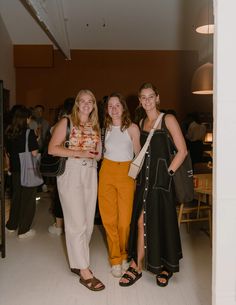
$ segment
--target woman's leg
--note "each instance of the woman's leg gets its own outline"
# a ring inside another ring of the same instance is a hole
[[[21,192],[22,188],[20,184],[20,173],[13,172],[12,175],[12,197],[11,201],[9,218],[6,225],[7,229],[11,230],[15,230],[18,228],[19,222],[20,213],[21,205]]]
[[[130,266],[131,267],[135,269],[139,274],[142,272],[142,267],[144,255],[144,237],[143,218],[143,210],[138,221],[138,231],[137,250],[137,262],[136,262],[133,260],[131,261]],[[130,279],[125,277],[123,277],[120,279],[120,283],[129,283],[130,281]],[[126,273],[128,275],[132,278],[135,279],[136,277],[137,276],[133,273],[127,270]]]
[[[143,210],[139,218],[138,223],[138,232],[137,249],[137,264],[133,259],[131,262],[130,266],[134,268],[138,271],[140,272],[142,271],[142,267],[144,255],[144,235],[143,218]]]
[[[21,206],[21,208],[19,220],[18,235],[24,234],[30,230],[35,214],[36,206],[36,199],[37,187],[22,187]]]
[[[116,168],[112,169],[112,166],[114,166],[114,162],[110,162],[104,159],[102,166],[99,177],[99,189],[98,194],[100,215],[101,215],[103,225],[106,232],[107,241],[108,245],[109,259],[111,265],[120,265],[122,260],[120,249],[120,246],[118,230],[118,215],[117,196],[117,192],[116,185],[114,177],[114,172],[116,172]],[[113,178],[111,175],[113,171]]]
[[[118,227],[119,241],[120,251],[122,259],[122,263],[123,262],[127,260],[127,251],[130,228],[130,224],[132,215],[133,202],[134,194],[134,187],[135,189],[134,181],[132,178],[128,177],[124,177],[124,175],[119,176],[121,177],[120,182],[119,180],[117,184],[118,200]],[[128,172],[128,168],[127,166],[127,170]]]
[[[85,281],[93,278],[93,275],[89,268],[90,262],[90,256],[89,245],[93,224],[95,210],[96,200],[97,187],[96,183],[97,175],[96,168],[90,168],[89,161],[83,165],[82,160],[69,160],[67,161],[65,173],[57,178],[58,191],[63,211],[64,217],[66,241],[67,249],[71,271],[77,274],[81,277],[81,281],[85,282]],[[103,284],[101,283],[97,283],[94,288],[100,288]],[[89,220],[87,217],[89,212]]]

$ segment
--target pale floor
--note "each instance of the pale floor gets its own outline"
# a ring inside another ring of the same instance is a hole
[[[106,289],[100,292],[94,292],[90,291],[80,284],[77,276],[71,273],[68,267],[64,237],[54,236],[47,232],[47,228],[52,222],[52,217],[48,211],[50,205],[49,194],[44,195],[38,205],[33,227],[37,230],[37,235],[31,239],[19,240],[15,234],[7,234],[7,245],[6,258],[0,258],[0,305],[155,305],[211,305],[211,248],[208,236],[197,228],[192,228],[190,234],[186,233],[185,225],[181,229],[181,234],[184,257],[181,261],[181,268],[180,273],[174,275],[167,287],[163,288],[157,286],[153,274],[143,271],[143,277],[133,287],[119,287],[118,280],[111,275],[107,257],[107,252],[102,227],[96,225],[94,231],[91,243],[91,270],[106,284]]]

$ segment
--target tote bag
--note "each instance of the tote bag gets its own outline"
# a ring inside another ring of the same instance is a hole
[[[33,156],[31,152],[28,149],[28,140],[30,129],[26,129],[26,133],[25,152],[19,153],[20,164],[21,176],[21,186],[28,187],[35,187],[40,185],[43,184],[43,180],[41,175],[39,171],[39,161],[40,155],[36,156]]]
[[[192,201],[194,197],[194,191],[193,174],[192,163],[191,158],[189,152],[188,153],[183,162],[175,172],[174,176],[173,177],[175,192],[178,203],[184,203]],[[171,161],[172,160],[177,152],[177,149],[171,136],[164,122],[164,128],[167,134],[167,143],[170,156]]]

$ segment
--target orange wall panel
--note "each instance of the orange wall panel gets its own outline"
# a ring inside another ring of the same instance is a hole
[[[14,45],[14,64],[16,68],[25,67],[52,67],[53,65],[53,46],[51,45]]]
[[[132,113],[137,105],[137,93],[138,89],[143,82],[149,81],[154,83],[159,89],[162,109],[174,109],[177,113],[178,117],[182,118],[188,111],[192,111],[193,105],[193,96],[191,93],[191,79],[194,71],[198,63],[198,53],[195,51],[124,51],[102,50],[71,50],[71,60],[65,60],[59,51],[54,51],[54,64],[51,68],[35,67],[16,67],[16,91],[17,103],[22,103],[28,106],[33,106],[40,103],[44,105],[46,109],[46,114],[49,118],[51,110],[62,104],[65,98],[76,95],[81,88],[88,88],[92,90],[99,101],[102,97],[116,91],[120,92],[127,98],[129,107]]]

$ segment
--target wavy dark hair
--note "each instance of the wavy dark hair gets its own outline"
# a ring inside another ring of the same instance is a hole
[[[6,132],[5,133],[7,138],[12,139],[13,139],[19,136],[23,131],[27,129],[27,119],[31,117],[32,116],[32,112],[27,108],[25,106],[21,106],[16,110],[14,114],[10,125],[6,128]]]
[[[119,101],[123,108],[123,111],[121,121],[121,126],[120,128],[122,132],[130,126],[132,122],[130,116],[129,109],[128,109],[126,101],[123,95],[115,92],[108,96],[105,109],[105,116],[104,125],[105,129],[110,129],[112,125],[112,119],[109,114],[108,111],[108,106],[110,98],[115,97],[116,97],[120,100]]]

